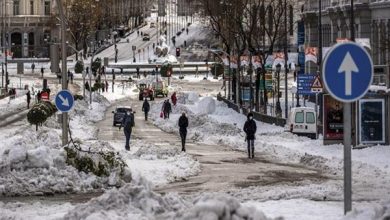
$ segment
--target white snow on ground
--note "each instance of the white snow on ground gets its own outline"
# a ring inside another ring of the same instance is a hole
[[[43,219],[48,220],[55,220],[60,218],[64,216],[68,211],[75,206],[69,203],[61,204],[50,204],[37,202],[32,204],[18,203],[4,203],[0,202],[0,212],[1,214],[0,219],[6,219],[21,220],[25,219],[34,220],[39,220]]]
[[[292,185],[252,187],[243,189],[230,190],[230,194],[247,201],[253,199],[259,201],[294,199],[334,200],[342,202],[342,174],[343,170],[342,145],[323,146],[322,140],[312,140],[305,137],[300,137],[284,131],[284,128],[257,122],[258,130],[255,143],[255,150],[258,154],[266,156],[271,160],[282,161],[286,163],[300,164],[320,170],[331,178],[327,182],[317,184],[306,181]],[[186,112],[190,121],[188,137],[194,141],[228,145],[235,149],[246,150],[246,145],[242,130],[246,117],[229,108],[222,102],[212,103],[210,97],[201,98],[197,99],[195,93],[180,93],[178,99],[178,105],[174,108],[169,120],[160,119],[161,104],[152,106],[151,115],[155,125],[168,132],[178,133],[177,121],[181,112]],[[353,182],[354,200],[373,200],[375,204],[390,197],[388,187],[390,183],[389,172],[389,162],[385,159],[390,157],[389,146],[376,146],[360,150],[353,150]],[[326,211],[327,207],[321,207],[316,211],[330,214],[334,211],[330,208]],[[287,203],[284,209],[287,213],[294,208],[294,203]],[[291,219],[304,218],[305,214],[292,215]],[[337,213],[337,216],[342,217],[342,210]],[[302,203],[304,207],[314,205]],[[338,204],[341,208],[343,204]]]
[[[180,152],[177,148],[166,146],[158,146],[146,143],[139,140],[131,140],[131,151],[129,152],[124,150],[124,142],[111,142],[111,144],[120,154],[125,161],[132,173],[133,179],[145,178],[153,187],[167,184],[176,181],[185,180],[187,177],[195,175],[200,171],[200,164],[190,155]]]
[[[0,195],[40,195],[58,193],[85,192],[103,188],[108,184],[108,177],[96,177],[95,175],[79,172],[73,167],[66,165],[66,154],[64,150],[61,146],[60,126],[53,117],[41,126],[38,131],[35,131],[35,126],[27,125],[21,126],[15,129],[2,129],[0,135],[3,142],[0,148],[0,154],[1,158],[0,163]],[[94,101],[91,109],[84,101],[76,101],[76,106],[73,112],[70,113],[70,127],[74,138],[82,142],[95,138],[96,129],[91,122],[103,119],[105,109],[108,104],[99,96],[94,96]],[[98,142],[94,142],[94,147],[104,149],[104,145]]]
[[[104,220],[108,218],[113,220],[126,219],[185,219],[189,220],[206,219],[231,219],[240,220],[246,219],[267,220],[264,214],[252,206],[246,205],[241,205],[239,201],[232,197],[224,195],[206,195],[194,200],[193,204],[187,202],[183,200],[176,194],[167,194],[163,196],[152,191],[146,184],[141,182],[136,185],[132,184],[128,184],[120,189],[114,189],[97,198],[93,199],[87,203],[76,207],[65,215],[63,219],[67,220],[74,219],[85,219]]]

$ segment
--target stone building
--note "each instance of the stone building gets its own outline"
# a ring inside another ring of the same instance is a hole
[[[40,57],[49,57],[49,52],[50,44],[54,41],[59,42],[59,25],[60,21],[57,19],[58,13],[55,0],[0,0],[1,34],[1,42],[2,48],[8,48],[13,54],[13,58]],[[147,5],[149,1],[141,0],[96,0],[97,3],[102,5],[106,12],[105,16],[112,16],[111,23],[96,33],[92,33],[91,36],[98,36],[96,40],[102,40],[108,37],[113,30],[119,28],[123,30],[134,27],[139,25],[147,10]],[[65,5],[73,0],[61,0]],[[66,14],[66,6],[64,9]]]
[[[11,50],[15,58],[26,57],[42,57],[47,56],[48,50],[48,46],[45,40],[50,36],[52,12],[52,1],[48,0],[1,0],[0,4],[1,8],[0,14],[1,18],[1,37],[2,47],[6,47]]]
[[[390,61],[390,38],[390,0],[354,0],[355,30],[355,38],[360,38],[365,44],[370,51],[375,65],[389,65]],[[350,0],[322,0],[322,27],[323,47],[329,47],[335,44],[338,39],[350,39]],[[305,39],[306,45],[313,46],[318,46],[318,0],[306,0],[303,9],[303,15],[306,33]]]

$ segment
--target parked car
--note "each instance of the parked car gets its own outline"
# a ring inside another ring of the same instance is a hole
[[[289,115],[288,120],[286,125],[288,126],[289,131],[295,134],[302,136],[306,136],[311,138],[314,139],[317,137],[317,118],[316,113],[314,108],[306,107],[297,107],[291,109]]]
[[[130,110],[132,108],[128,106],[118,106],[120,107],[116,107],[115,111],[113,111],[111,112],[115,115],[113,115],[113,125],[114,127],[118,124],[121,124],[124,116],[126,112]]]
[[[143,41],[149,41],[150,39],[150,38],[149,34],[143,34]]]

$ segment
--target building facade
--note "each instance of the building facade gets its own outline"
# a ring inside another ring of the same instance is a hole
[[[55,0],[0,0],[1,34],[1,45],[2,49],[11,51],[14,58],[41,57],[49,57],[49,52],[50,44],[54,42],[59,42],[59,27],[60,22],[58,18],[58,12]],[[101,4],[105,13],[105,18],[107,18],[107,24],[101,29],[91,34],[92,38],[99,38],[95,40],[102,40],[108,37],[113,29],[120,28],[122,30],[138,26],[146,15],[148,1],[138,0],[96,0],[97,4]],[[65,6],[74,0],[61,0]],[[65,13],[68,8],[64,7]]]
[[[1,32],[2,30],[1,39],[2,48],[8,48],[12,53],[14,58],[27,57],[42,57],[47,56],[48,48],[46,39],[50,36],[51,28],[50,29],[52,18],[52,1],[48,0],[1,0],[1,10],[0,14],[2,23]]]
[[[375,65],[390,65],[390,59],[390,0],[354,0],[355,32],[355,37],[362,41],[371,54]],[[337,41],[350,38],[350,0],[322,0],[322,47],[329,47],[334,45]],[[318,47],[318,0],[306,0],[303,9],[303,17],[305,25],[305,29],[306,33],[305,40],[307,46],[311,46]]]

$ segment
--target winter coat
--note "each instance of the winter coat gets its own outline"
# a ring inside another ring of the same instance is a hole
[[[255,135],[257,128],[256,123],[253,119],[249,119],[249,117],[248,116],[248,120],[245,122],[244,127],[243,129],[247,136],[246,139],[249,140],[253,140],[255,139]]]
[[[123,118],[121,126],[124,127],[125,132],[126,131],[130,131],[133,129],[131,128],[135,126],[134,117],[134,115],[132,113],[128,114],[126,113]]]
[[[182,115],[179,119],[178,124],[180,129],[179,129],[181,133],[187,132],[188,123],[188,119],[187,117]]]
[[[146,113],[149,112],[150,108],[150,105],[148,101],[146,99],[143,103],[142,110],[143,111]]]
[[[30,102],[31,98],[31,94],[29,90],[26,94],[27,98],[27,102]]]
[[[172,102],[174,106],[176,106],[177,100],[176,93],[173,93],[171,97]]]
[[[171,111],[171,104],[168,102],[165,103],[163,108],[165,113],[170,113]]]

